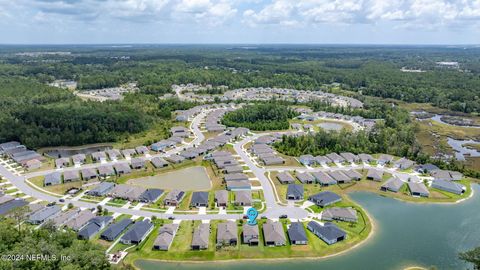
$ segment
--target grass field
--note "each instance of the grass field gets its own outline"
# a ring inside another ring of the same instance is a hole
[[[358,223],[352,226],[347,223],[338,223],[338,225],[347,232],[347,240],[338,243],[333,245],[328,245],[312,233],[306,229],[309,245],[299,246],[290,245],[286,231],[289,221],[282,220],[287,241],[286,246],[276,247],[266,247],[262,240],[259,246],[249,246],[241,243],[242,221],[237,221],[239,242],[236,246],[222,247],[217,248],[215,244],[218,223],[225,221],[211,221],[210,226],[211,232],[208,250],[196,251],[189,250],[192,239],[193,230],[200,224],[200,221],[183,221],[180,226],[169,251],[156,251],[152,250],[153,244],[157,233],[152,233],[141,249],[135,250],[127,256],[126,263],[130,263],[138,259],[172,260],[175,261],[198,261],[221,260],[244,259],[257,259],[319,257],[328,255],[340,252],[349,248],[365,239],[370,233],[372,228],[367,216],[362,213]],[[260,239],[263,240],[262,226],[265,220],[259,220],[260,235]]]

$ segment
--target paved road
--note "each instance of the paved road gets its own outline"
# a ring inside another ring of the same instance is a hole
[[[277,218],[281,215],[287,214],[290,218],[302,219],[308,217],[308,212],[303,209],[291,206],[281,206],[276,201],[273,188],[267,177],[265,176],[266,170],[254,164],[242,148],[247,143],[262,135],[257,133],[256,135],[248,137],[239,142],[234,145],[234,149],[260,182],[262,186],[266,203],[266,211],[261,215],[270,218]],[[156,216],[163,219],[171,217],[182,220],[204,220],[219,219],[223,220],[228,219],[240,219],[244,216],[240,214],[208,214],[204,215],[194,214],[164,214],[141,210],[128,209],[105,205],[103,207],[111,211],[116,213],[147,217]],[[21,191],[25,194],[35,198],[50,202],[58,200],[58,197],[45,193],[34,188],[27,184],[24,180],[32,177],[45,175],[58,170],[54,169],[30,173],[24,176],[19,176],[15,175],[2,166],[0,166],[0,175],[2,175]],[[186,147],[193,145],[199,145],[205,138],[203,134],[200,130],[200,125],[202,120],[210,110],[206,110],[195,117],[192,122],[190,128],[196,138],[193,141],[164,153],[153,155],[151,157],[159,156],[162,157],[178,153]],[[90,208],[94,208],[99,204],[82,201],[74,200],[67,198],[65,204],[72,203],[75,207]],[[80,168],[95,168],[107,164],[114,164],[117,162],[125,162],[125,160],[112,162],[89,164],[82,165]],[[59,171],[79,170],[78,167],[63,168]]]
[[[241,219],[243,215],[239,214],[208,214],[204,215],[192,214],[166,214],[158,213],[142,210],[127,209],[105,205],[102,207],[105,208],[112,212],[131,215],[147,217],[156,216],[162,219],[166,219],[170,217],[175,217],[175,219],[185,220],[189,220],[226,219]],[[25,181],[25,176],[18,176],[13,174],[4,167],[0,165],[0,174],[10,181],[15,186],[25,194],[35,198],[50,202],[57,201],[59,198],[40,191],[28,185]],[[65,199],[65,204],[72,203],[74,206],[84,208],[93,208],[97,207],[98,203],[93,203],[81,201],[75,201],[70,198]]]
[[[192,121],[190,128],[195,138],[191,142],[187,143],[163,153],[155,154],[147,158],[150,160],[155,157],[166,157],[172,155],[177,154],[187,147],[194,146],[198,146],[206,138],[199,128],[202,120],[210,110],[206,110],[196,116]],[[125,159],[120,159],[120,160],[101,163],[84,164],[79,167],[70,167],[59,169],[55,169],[45,170],[29,173],[25,175],[27,179],[39,176],[43,176],[51,173],[57,171],[62,171],[60,172],[69,171],[82,169],[89,168],[97,168],[101,166],[108,165],[113,165],[117,163],[122,163],[126,162],[130,163],[130,161]]]
[[[266,203],[267,209],[263,215],[269,218],[277,218],[281,215],[287,215],[289,218],[300,219],[306,218],[308,216],[308,212],[302,208],[291,206],[283,206],[279,205],[276,199],[274,190],[269,180],[265,175],[266,171],[265,169],[256,165],[249,157],[244,146],[259,137],[265,134],[257,134],[245,138],[241,141],[233,145],[235,151],[245,163],[260,182],[263,189],[264,198]]]

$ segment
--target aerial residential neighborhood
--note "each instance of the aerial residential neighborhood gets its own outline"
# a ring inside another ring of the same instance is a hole
[[[212,0],[0,1],[0,228],[0,270],[44,269],[141,270],[167,269],[370,269],[375,270],[480,269],[480,217],[478,213],[480,173],[480,7],[477,0],[400,1],[288,0],[239,1]]]

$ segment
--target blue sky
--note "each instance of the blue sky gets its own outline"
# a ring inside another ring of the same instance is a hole
[[[0,43],[5,44],[31,43],[40,44],[119,43],[349,43],[372,44],[480,44],[480,0],[0,0]]]

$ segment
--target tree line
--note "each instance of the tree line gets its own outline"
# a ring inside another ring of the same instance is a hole
[[[297,113],[286,106],[274,103],[261,104],[249,105],[235,111],[227,113],[222,119],[222,123],[227,126],[240,127],[245,127],[255,131],[276,130],[284,130],[289,128],[289,124],[288,120],[298,115]]]

